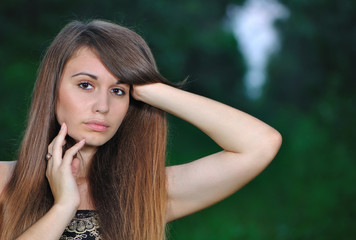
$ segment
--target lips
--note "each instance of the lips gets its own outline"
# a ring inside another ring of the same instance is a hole
[[[106,121],[100,120],[91,120],[86,122],[85,121],[85,125],[92,130],[98,132],[102,132],[106,131],[109,127],[109,125]]]

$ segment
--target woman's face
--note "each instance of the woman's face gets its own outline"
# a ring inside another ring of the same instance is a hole
[[[57,120],[61,125],[64,121],[68,128],[68,135],[77,141],[85,139],[88,146],[96,147],[102,145],[112,138],[118,129],[129,107],[129,97],[130,85],[122,83],[108,70],[96,53],[88,48],[84,47],[77,51],[65,66],[61,78],[56,109]]]

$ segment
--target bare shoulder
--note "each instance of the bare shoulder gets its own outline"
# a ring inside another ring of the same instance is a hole
[[[12,175],[14,169],[16,164],[16,161],[0,161],[0,192],[1,192],[9,180]]]

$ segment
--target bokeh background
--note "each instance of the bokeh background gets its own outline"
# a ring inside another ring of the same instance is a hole
[[[111,1],[77,0],[0,0],[0,151],[1,161],[13,160],[23,133],[33,85],[40,60],[52,39],[65,24],[74,19],[84,20],[97,18],[106,19],[125,25],[142,35],[148,42],[156,58],[160,71],[165,77],[174,82],[190,77],[186,88],[190,91],[212,98],[251,113],[279,130],[283,137],[283,145],[277,157],[265,171],[240,191],[223,201],[205,210],[169,224],[169,239],[185,240],[234,239],[356,239],[356,220],[355,107],[356,13],[356,1],[308,0],[279,0],[287,11],[284,17],[271,22],[278,35],[279,46],[269,56],[264,68],[264,83],[259,85],[259,93],[252,98],[247,91],[246,74],[251,66],[245,53],[243,40],[236,37],[233,27],[232,9],[242,9],[250,0],[182,0],[178,1],[152,0]],[[183,163],[220,150],[211,140],[189,124],[170,116],[168,164]],[[259,29],[249,36],[252,42],[259,35]],[[240,23],[245,21],[238,18]]]

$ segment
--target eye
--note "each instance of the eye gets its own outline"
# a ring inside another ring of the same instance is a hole
[[[86,82],[82,82],[78,84],[79,87],[86,90],[91,90],[93,87],[90,83]]]
[[[110,90],[110,92],[116,95],[121,96],[125,95],[125,91],[119,88],[114,88]]]

